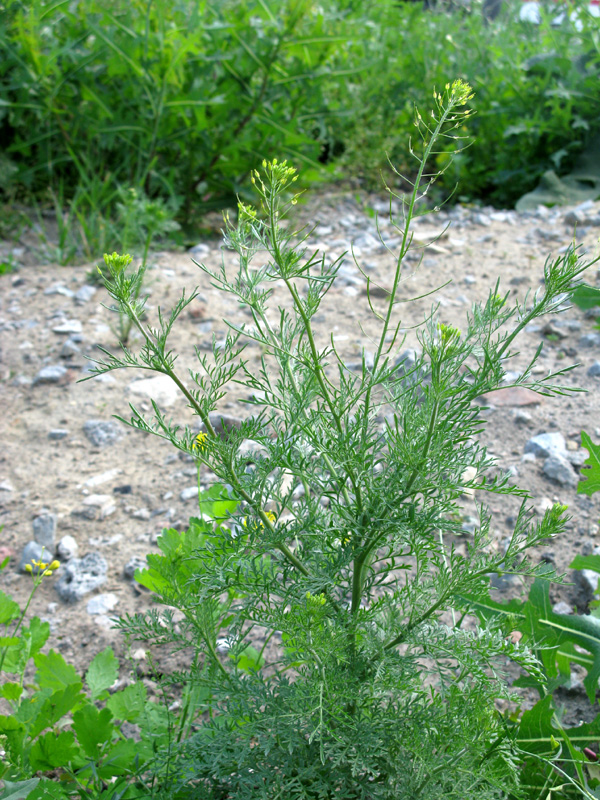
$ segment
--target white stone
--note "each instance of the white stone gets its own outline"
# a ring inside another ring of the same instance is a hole
[[[66,321],[52,329],[54,333],[61,334],[67,334],[82,333],[82,323],[78,320],[66,320]]]
[[[69,561],[72,558],[76,558],[78,554],[78,545],[75,539],[69,535],[65,535],[60,540],[57,546],[57,554],[60,560]]]
[[[175,403],[179,395],[179,390],[173,381],[168,376],[160,375],[153,378],[144,379],[135,381],[129,385],[129,391],[133,394],[142,397],[146,397],[156,402],[159,406],[168,407]]]
[[[88,479],[83,485],[90,488],[97,486],[112,480],[122,473],[122,469],[115,468]]]
[[[113,610],[118,604],[119,600],[118,596],[113,593],[104,593],[95,596],[90,599],[87,604],[87,612],[91,615],[102,615]]]

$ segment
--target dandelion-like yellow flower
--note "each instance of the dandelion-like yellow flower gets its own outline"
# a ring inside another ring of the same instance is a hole
[[[270,512],[266,512],[266,516],[269,520],[270,522],[275,523],[276,519],[276,515],[272,512],[268,511]]]

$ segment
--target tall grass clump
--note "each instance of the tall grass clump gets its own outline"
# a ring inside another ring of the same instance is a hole
[[[372,363],[365,358],[358,374],[347,369],[331,337],[326,345],[315,326],[319,308],[333,285],[342,260],[331,263],[309,249],[308,236],[281,225],[294,197],[297,172],[285,162],[267,161],[250,177],[261,202],[257,208],[240,200],[236,224],[226,219],[225,244],[238,255],[238,269],[199,267],[217,287],[238,300],[251,314],[251,324],[233,325],[209,355],[198,351],[198,369],[182,374],[168,340],[173,324],[196,295],[185,296],[151,325],[127,255],[107,255],[102,271],[108,293],[142,338],[141,350],[105,351],[96,372],[125,368],[148,369],[172,377],[197,423],[178,427],[155,406],[148,418],[132,406],[131,426],[164,438],[213,473],[217,483],[199,495],[199,510],[185,531],[165,530],[137,580],[156,593],[166,608],[124,618],[119,625],[130,637],[191,652],[189,666],[164,680],[187,685],[189,733],[161,751],[162,799],[255,800],[336,798],[370,800],[463,800],[527,796],[520,779],[519,725],[496,710],[497,700],[515,700],[503,673],[508,658],[538,683],[545,680],[541,664],[528,648],[511,640],[511,616],[477,620],[474,608],[488,597],[489,573],[501,572],[548,580],[555,576],[547,563],[535,564],[527,552],[563,531],[566,507],[555,505],[536,521],[525,491],[489,474],[494,461],[476,439],[485,422],[475,398],[502,386],[519,333],[537,317],[555,311],[586,267],[573,250],[544,266],[545,288],[513,307],[496,283],[485,302],[474,306],[463,330],[443,324],[435,305],[419,330],[420,351],[412,362],[402,353],[399,286],[404,276],[412,223],[437,172],[426,167],[441,147],[459,152],[472,89],[459,79],[434,96],[432,113],[416,116],[415,180],[395,223],[401,239],[386,301],[365,276],[370,311],[379,326]],[[456,541],[457,517],[465,490],[524,498],[506,551],[498,553],[490,532],[491,514],[482,503],[473,539]],[[233,381],[254,395],[253,413],[237,427],[219,416],[219,405]],[[568,391],[557,383],[569,367],[541,378],[533,370],[539,350],[516,382],[548,396]],[[262,355],[258,368],[244,360],[244,342],[258,342]],[[274,309],[271,299],[275,286],[285,292],[289,302]]]

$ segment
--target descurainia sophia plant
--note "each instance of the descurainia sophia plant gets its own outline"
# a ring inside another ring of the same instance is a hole
[[[197,351],[199,368],[182,375],[167,341],[176,319],[197,294],[183,295],[168,316],[160,310],[155,328],[143,320],[145,303],[126,255],[105,256],[104,280],[108,293],[143,338],[139,353],[125,347],[116,355],[105,350],[95,372],[138,367],[170,376],[202,426],[175,427],[154,403],[152,419],[133,408],[129,425],[162,437],[212,471],[218,483],[200,494],[200,512],[185,532],[166,530],[137,580],[156,591],[166,610],[124,618],[119,626],[133,637],[192,650],[188,669],[171,677],[196,688],[187,710],[191,732],[167,753],[170,780],[160,797],[231,800],[339,798],[345,800],[481,800],[522,795],[515,725],[496,711],[496,700],[513,698],[502,669],[508,658],[541,681],[544,675],[531,651],[509,639],[510,620],[476,622],[471,603],[486,596],[490,573],[499,572],[552,579],[548,564],[534,564],[527,552],[563,531],[566,508],[557,504],[536,521],[523,490],[508,484],[507,476],[488,477],[494,461],[476,438],[485,423],[475,399],[502,386],[517,336],[537,317],[556,311],[585,268],[574,248],[544,266],[544,288],[513,307],[495,285],[485,302],[473,306],[463,330],[439,324],[436,306],[418,331],[420,351],[411,365],[401,357],[399,290],[418,206],[437,175],[426,173],[428,160],[452,141],[458,151],[472,90],[460,80],[434,94],[434,107],[427,119],[416,113],[417,142],[410,146],[419,168],[398,220],[389,214],[401,237],[390,289],[383,303],[371,293],[372,281],[365,274],[369,307],[379,327],[374,356],[357,374],[347,369],[334,344],[321,345],[315,317],[342,266],[308,250],[308,234],[282,227],[296,173],[286,162],[266,161],[253,179],[260,202],[257,209],[240,202],[236,224],[226,217],[224,243],[238,255],[237,271],[199,266],[213,284],[245,305],[253,324],[230,324],[226,342],[214,343],[211,357]],[[524,498],[506,551],[498,554],[490,534],[490,513],[481,504],[479,525],[466,545],[453,544],[461,498],[466,489]],[[219,404],[233,380],[261,398],[239,427],[217,426]],[[556,383],[571,367],[541,378],[533,373],[539,350],[515,382],[548,396],[569,391]],[[244,359],[244,340],[259,343],[262,354],[258,368]],[[289,298],[273,314],[269,304],[276,284]]]

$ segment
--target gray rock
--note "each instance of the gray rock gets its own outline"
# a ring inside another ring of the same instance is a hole
[[[60,597],[64,602],[71,603],[77,602],[90,592],[96,589],[106,582],[108,565],[105,559],[98,553],[92,552],[80,559],[75,558],[65,564],[61,569],[61,576],[55,584],[55,588]]]
[[[562,434],[557,432],[546,432],[530,438],[524,448],[524,453],[533,453],[536,457],[547,458],[553,455],[560,455],[564,457],[566,453],[566,442]]]
[[[202,258],[208,256],[210,253],[210,248],[207,244],[203,243],[199,243],[189,249],[188,253],[194,256]]]
[[[521,409],[516,409],[513,414],[513,418],[515,423],[520,425],[527,424],[532,421],[532,415],[525,411]]]
[[[595,361],[592,365],[588,370],[587,372],[588,376],[595,377],[600,377],[600,361]]]
[[[491,225],[491,220],[489,216],[481,212],[473,214],[472,219],[473,223],[483,226],[487,227]]]
[[[48,434],[48,439],[56,441],[61,440],[67,437],[69,431],[65,429],[51,429]]]
[[[577,585],[581,588],[587,602],[593,599],[598,589],[598,584],[600,579],[600,575],[593,570],[583,569],[583,570],[574,570],[574,578]]]
[[[546,476],[551,479],[562,485],[567,486],[572,488],[576,488],[578,483],[578,476],[569,462],[564,458],[558,455],[553,455],[546,460],[543,467],[543,471]]]
[[[74,295],[74,299],[77,304],[84,304],[88,302],[92,299],[96,292],[96,287],[91,285],[86,284],[81,287],[76,291]]]
[[[573,608],[567,603],[563,601],[559,601],[554,605],[552,609],[553,613],[567,615],[572,615],[574,612]]]
[[[119,426],[115,423],[111,421],[89,420],[84,423],[83,428],[84,433],[90,442],[97,447],[104,447],[112,445],[122,438],[123,434]]]
[[[218,435],[222,438],[231,430],[236,429],[240,429],[244,421],[242,418],[235,416],[218,412],[209,412],[209,420],[217,435]]]
[[[580,211],[573,209],[565,214],[563,218],[563,222],[567,225],[572,226],[576,225],[579,226],[585,222],[585,218],[584,214]]]
[[[583,335],[579,339],[579,346],[584,347],[595,347],[600,346],[600,334],[596,333],[592,333]]]
[[[185,502],[197,498],[199,494],[199,490],[198,486],[187,487],[181,491],[180,495],[180,499]]]
[[[159,375],[154,377],[134,381],[128,386],[128,391],[133,394],[140,397],[148,398],[156,402],[159,406],[168,407],[174,404],[179,397],[179,389],[169,376],[165,375]]]
[[[56,526],[57,520],[56,515],[49,513],[45,513],[40,515],[33,520],[33,533],[35,541],[46,548],[48,552],[53,554],[55,549],[55,542]]]
[[[126,579],[133,580],[135,576],[135,571],[146,569],[148,566],[146,559],[136,556],[134,556],[124,565],[123,570],[123,574]]]
[[[78,556],[78,545],[75,539],[69,535],[65,535],[59,540],[56,550],[56,554],[61,561],[68,561]]]
[[[56,284],[52,286],[45,289],[43,293],[45,296],[60,295],[71,298],[74,296],[74,292],[62,284]]]
[[[44,367],[38,372],[33,381],[33,385],[57,383],[64,378],[67,372],[67,369],[61,365],[49,365]]]
[[[51,553],[39,543],[35,541],[29,541],[23,549],[18,567],[19,571],[23,573],[26,572],[25,567],[27,564],[31,565],[32,560],[48,562],[52,560]],[[37,568],[33,567],[34,574],[40,571]]]
[[[99,615],[106,614],[114,609],[119,604],[119,599],[117,595],[113,593],[102,593],[90,599],[87,604],[87,612],[91,615]]]
[[[82,332],[82,323],[78,320],[65,320],[65,321],[52,329],[54,333],[64,335],[77,334]]]
[[[61,349],[60,356],[62,358],[67,359],[71,358],[76,355],[80,355],[81,351],[77,344],[69,337],[64,343]]]

